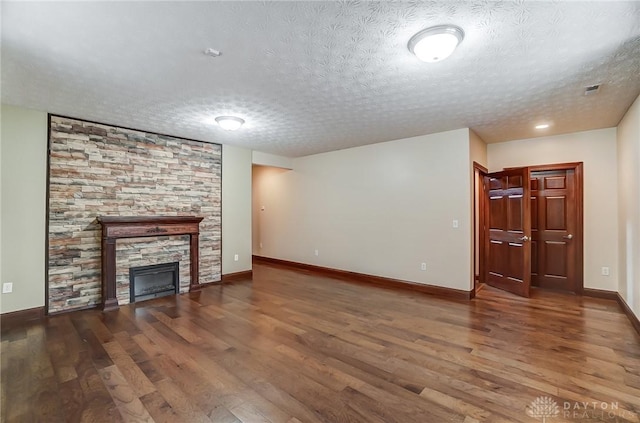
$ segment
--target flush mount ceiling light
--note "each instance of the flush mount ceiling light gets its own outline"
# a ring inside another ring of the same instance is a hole
[[[535,126],[535,130],[536,129],[542,130],[540,129],[546,129],[550,127],[550,124],[546,123],[542,124],[539,124]]]
[[[230,131],[234,131],[240,128],[245,122],[244,120],[238,117],[230,116],[220,116],[215,118],[215,121],[224,129]]]
[[[451,55],[456,48],[462,41],[464,37],[464,32],[461,28],[451,25],[442,25],[428,28],[417,33],[409,40],[408,49],[420,59],[425,62],[437,62],[445,59]]]

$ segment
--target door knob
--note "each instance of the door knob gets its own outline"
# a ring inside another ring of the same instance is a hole
[[[525,235],[526,236],[521,237],[520,240],[526,242],[530,240],[530,238],[529,237]]]
[[[568,234],[568,235],[562,237],[565,239],[571,240],[573,237],[573,235],[572,234]]]

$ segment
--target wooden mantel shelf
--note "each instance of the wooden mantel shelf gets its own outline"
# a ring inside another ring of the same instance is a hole
[[[191,278],[190,291],[200,290],[199,277],[199,224],[204,217],[186,216],[145,216],[141,217],[115,216],[100,216],[96,218],[102,227],[102,307],[104,311],[118,309],[118,303],[116,295],[115,268],[116,270],[115,255],[116,239],[176,235],[190,235],[190,272]]]

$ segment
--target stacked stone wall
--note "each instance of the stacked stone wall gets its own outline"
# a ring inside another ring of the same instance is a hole
[[[99,216],[200,216],[204,218],[200,225],[200,283],[217,282],[221,276],[221,182],[222,150],[220,145],[184,139],[50,115],[48,250],[49,313],[91,306],[101,302],[101,238],[100,226],[95,219]],[[129,267],[180,261],[180,292],[188,291],[191,276],[189,272],[189,236],[162,237],[125,239],[118,240],[116,246],[116,279],[119,304],[129,303]]]

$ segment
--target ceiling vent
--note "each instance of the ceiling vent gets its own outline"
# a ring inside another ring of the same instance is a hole
[[[598,94],[601,84],[593,84],[595,85],[586,86],[584,91],[584,95],[586,96]]]

